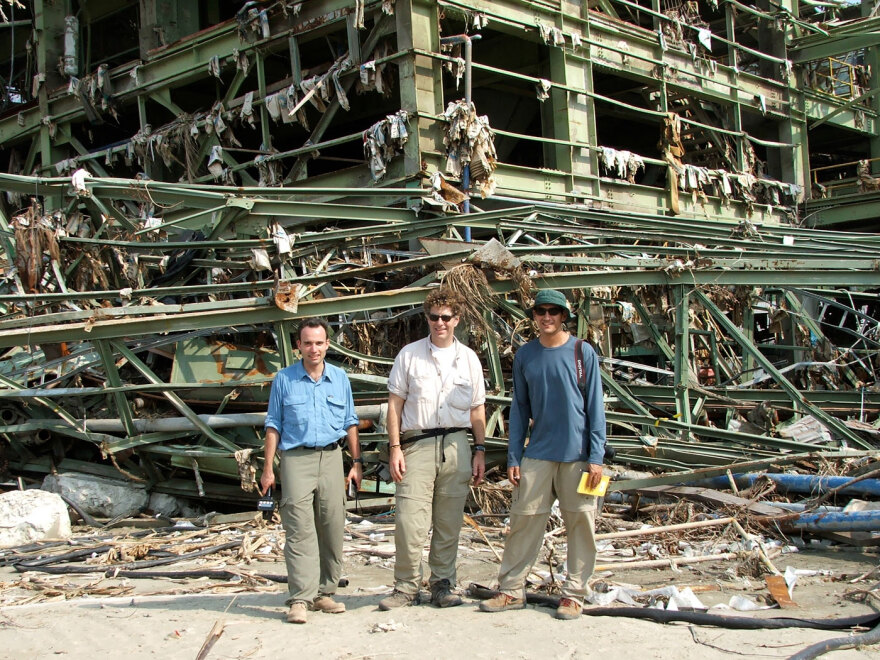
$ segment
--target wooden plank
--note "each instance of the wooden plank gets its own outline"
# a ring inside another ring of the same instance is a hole
[[[787,513],[776,507],[742,498],[728,493],[706,488],[679,486],[655,486],[637,489],[636,493],[649,497],[657,497],[661,495],[666,495],[699,501],[719,507],[745,509],[758,515],[774,517]]]

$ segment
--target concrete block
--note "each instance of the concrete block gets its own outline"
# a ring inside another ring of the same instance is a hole
[[[45,540],[62,540],[71,537],[71,525],[67,506],[57,494],[34,489],[23,491],[12,491],[0,495],[0,547],[13,547]]]

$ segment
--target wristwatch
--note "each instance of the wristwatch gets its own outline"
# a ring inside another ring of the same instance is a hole
[[[357,457],[359,458],[353,458],[352,461],[354,463],[358,463],[362,465],[363,465],[364,462],[362,457]]]
[[[485,452],[486,448],[484,444],[474,444],[473,449],[474,452]]]

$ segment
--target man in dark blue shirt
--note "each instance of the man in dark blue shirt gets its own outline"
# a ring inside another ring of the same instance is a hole
[[[525,607],[524,581],[542,546],[544,532],[553,502],[558,499],[567,534],[567,574],[556,616],[562,619],[574,619],[580,616],[596,557],[594,530],[597,497],[577,493],[582,474],[588,472],[588,487],[595,488],[601,480],[605,440],[605,418],[598,359],[593,349],[585,341],[581,346],[586,382],[585,394],[579,387],[575,366],[576,341],[564,327],[570,313],[568,302],[561,292],[543,289],[537,294],[532,314],[540,336],[518,350],[513,364],[513,390],[509,428],[508,477],[514,487],[509,532],[499,573],[499,595],[480,604],[480,610],[492,612]]]
[[[345,486],[352,479],[359,488],[362,474],[357,418],[350,383],[343,369],[324,363],[329,344],[329,327],[324,319],[310,318],[301,323],[297,344],[303,360],[280,371],[273,380],[265,425],[265,461],[260,490],[264,495],[275,482],[274,461],[276,451],[280,449],[280,467],[283,492],[280,509],[286,539],[284,548],[289,590],[287,622],[305,623],[309,609],[331,613],[345,612],[345,605],[332,599],[342,572],[345,511]],[[341,450],[342,438],[346,439],[354,464],[345,480]]]

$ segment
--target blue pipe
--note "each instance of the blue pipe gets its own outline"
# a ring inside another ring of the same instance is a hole
[[[733,474],[737,487],[742,488],[751,486],[758,480],[765,477],[774,482],[781,492],[791,492],[818,495],[853,481],[854,477],[828,476],[822,477],[811,475],[764,473]],[[880,479],[865,479],[856,483],[852,486],[841,489],[840,493],[847,495],[866,495],[880,497]],[[719,489],[730,489],[730,482],[726,475],[702,480],[691,484]]]
[[[803,513],[792,519],[784,521],[783,528],[801,531],[818,532],[831,532],[880,531],[880,510],[876,511],[828,512]]]
[[[462,202],[462,210],[463,214],[469,214],[470,212],[469,192],[470,184],[470,168],[468,163],[463,169],[462,182],[463,191],[468,197]],[[464,228],[464,238],[465,242],[472,242],[471,231],[471,227],[467,224]]]
[[[791,502],[766,501],[761,504],[765,504],[792,512],[805,512],[808,508],[808,504],[803,502]],[[841,512],[844,507],[834,506],[824,506],[810,507],[810,512]]]

